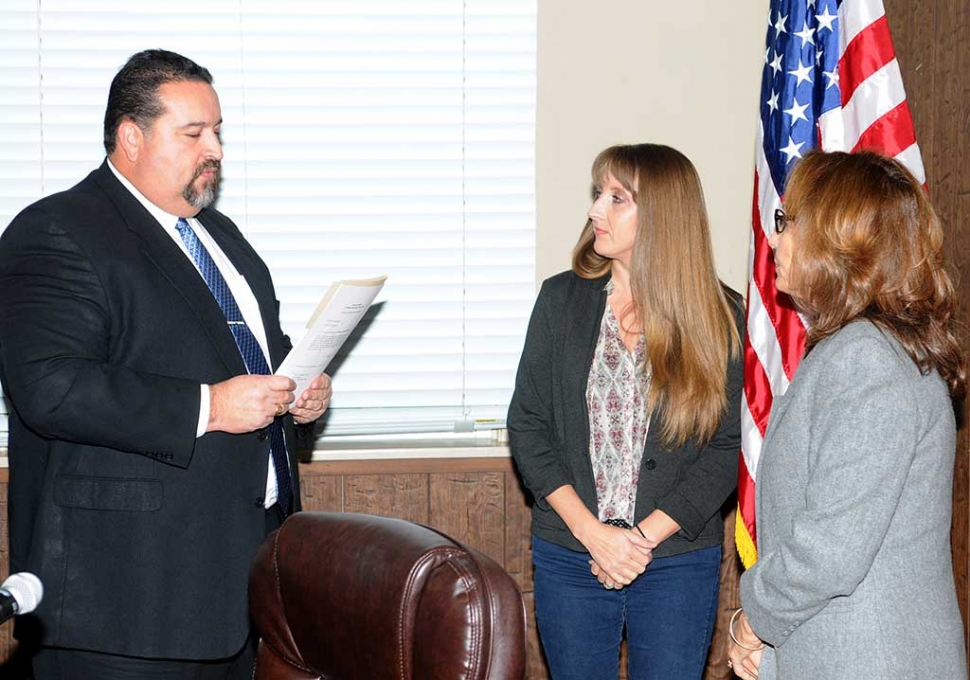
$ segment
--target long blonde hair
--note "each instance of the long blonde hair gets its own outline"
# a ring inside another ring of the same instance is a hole
[[[633,313],[643,330],[651,378],[648,397],[648,410],[663,413],[661,436],[667,445],[681,445],[690,437],[704,443],[713,436],[727,408],[726,384],[728,359],[737,357],[741,346],[731,305],[718,278],[711,245],[709,223],[701,184],[695,167],[681,152],[661,144],[618,145],[602,151],[592,164],[593,183],[601,183],[609,173],[632,194],[637,206],[638,221],[630,272]],[[586,279],[598,278],[611,270],[612,260],[595,253],[593,224],[588,221],[573,252],[573,272]]]
[[[853,153],[812,151],[799,161],[789,177],[784,207],[795,223],[791,226],[794,249],[791,271],[792,295],[812,321],[806,341],[809,348],[856,319],[864,318],[894,335],[924,374],[934,368],[945,379],[953,396],[963,395],[966,378],[966,359],[956,332],[954,286],[944,264],[942,226],[920,183],[898,161],[870,152]]]

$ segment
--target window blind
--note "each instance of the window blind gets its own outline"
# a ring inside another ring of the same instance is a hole
[[[383,293],[331,366],[335,393],[322,435],[469,430],[503,424],[534,293],[534,197],[536,0],[319,1],[299,0],[136,3],[116,1],[6,0],[0,7],[0,228],[31,201],[75,184],[102,161],[101,126],[109,82],[128,56],[142,49],[160,47],[187,55],[211,70],[223,110],[224,176],[217,208],[232,218],[273,270],[284,330],[296,341],[316,304],[332,281],[388,275]],[[5,440],[6,420],[0,415],[0,444]]]

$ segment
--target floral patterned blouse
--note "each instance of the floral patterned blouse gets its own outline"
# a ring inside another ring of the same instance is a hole
[[[646,406],[650,375],[649,370],[640,370],[644,366],[645,344],[642,334],[632,355],[623,342],[618,323],[608,303],[602,321],[587,384],[586,396],[590,425],[590,438],[589,449],[597,494],[599,520],[620,519],[633,523],[640,469],[649,423]],[[607,293],[612,293],[612,281],[607,288]]]

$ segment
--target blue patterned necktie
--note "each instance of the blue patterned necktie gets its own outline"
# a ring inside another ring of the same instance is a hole
[[[246,323],[227,283],[214,261],[192,228],[184,218],[179,218],[176,227],[191,256],[224,314],[249,373],[267,375],[271,373],[261,347]],[[272,458],[277,480],[278,502],[285,516],[291,513],[292,505],[292,489],[281,417],[273,420],[269,427]]]

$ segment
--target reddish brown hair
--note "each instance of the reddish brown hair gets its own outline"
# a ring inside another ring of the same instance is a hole
[[[784,208],[792,219],[793,256],[790,280],[794,299],[812,321],[807,340],[809,348],[854,320],[865,318],[896,337],[924,374],[935,369],[947,382],[954,396],[964,393],[966,362],[955,332],[953,283],[945,268],[942,249],[943,234],[940,222],[922,186],[900,162],[870,152],[852,153],[812,151],[799,161],[789,177]]]
[[[663,411],[662,437],[669,444],[681,444],[690,437],[705,441],[712,437],[727,409],[726,378],[728,361],[741,350],[732,308],[717,276],[710,239],[709,222],[699,176],[688,158],[671,147],[654,144],[612,146],[599,154],[592,165],[593,183],[601,184],[608,173],[631,193],[637,205],[638,222],[630,270],[633,315],[644,334],[651,379],[648,401],[651,412],[659,408]],[[594,229],[588,221],[573,252],[573,271],[583,278],[597,278],[609,272],[613,261],[594,252]]]

